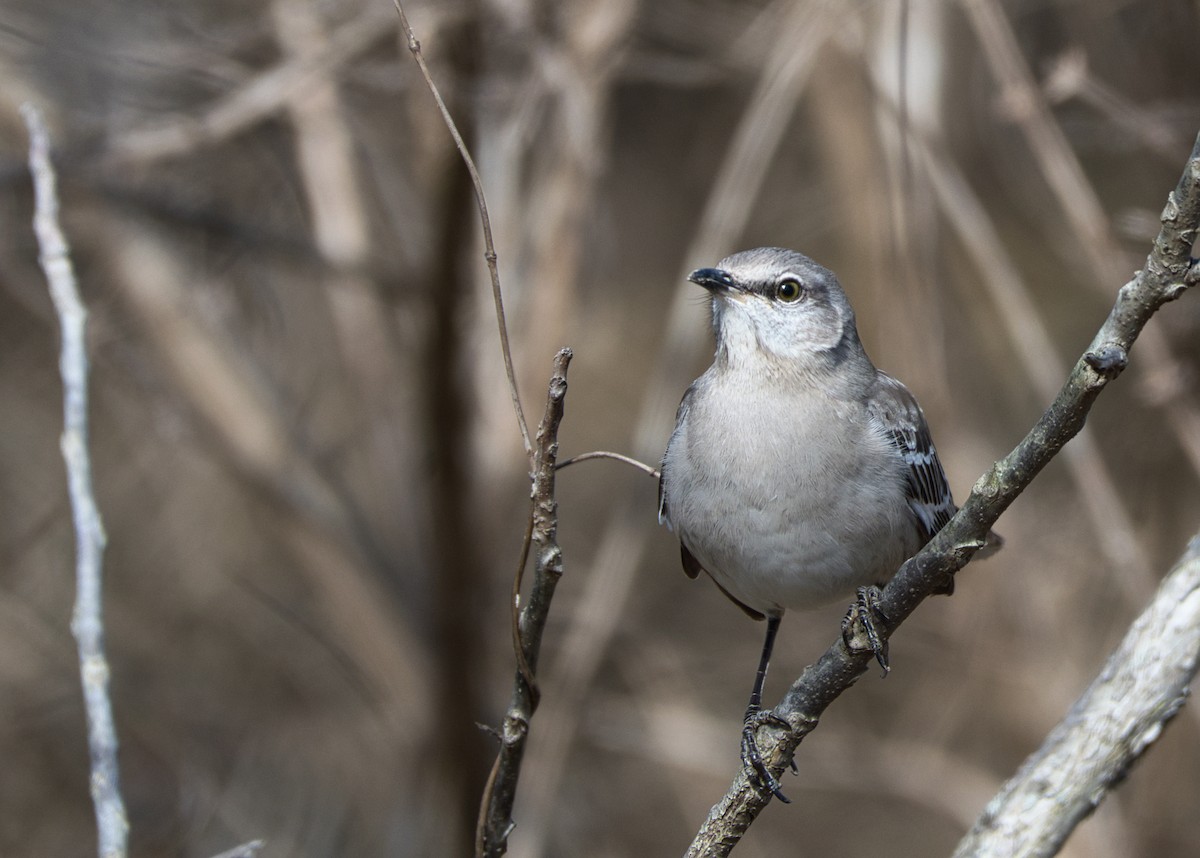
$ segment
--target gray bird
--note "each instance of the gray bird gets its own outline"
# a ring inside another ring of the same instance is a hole
[[[901,382],[876,368],[864,351],[848,300],[834,273],[798,252],[777,248],[760,248],[731,255],[715,267],[695,270],[688,279],[710,291],[716,343],[715,363],[685,391],[662,463],[658,515],[680,538],[683,568],[692,579],[705,571],[723,592],[753,618],[767,620],[766,636],[743,729],[743,761],[760,783],[786,801],[759,757],[755,740],[756,727],[773,717],[761,712],[762,687],[783,611],[812,609],[852,596],[857,588],[884,583],[949,520],[957,509],[922,412],[915,398]]]

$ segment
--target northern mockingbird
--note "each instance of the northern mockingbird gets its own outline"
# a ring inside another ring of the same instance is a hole
[[[662,463],[658,515],[680,538],[683,568],[692,579],[705,571],[729,598],[755,619],[767,619],[766,637],[744,724],[741,758],[758,782],[786,801],[758,754],[756,728],[774,717],[761,711],[762,688],[780,620],[786,609],[809,610],[853,595],[857,588],[882,584],[952,518],[956,508],[924,416],[915,398],[903,384],[874,366],[860,342],[852,309],[834,273],[800,253],[777,248],[761,248],[734,254],[713,267],[695,270],[688,279],[710,291],[716,342],[715,362],[684,394]]]

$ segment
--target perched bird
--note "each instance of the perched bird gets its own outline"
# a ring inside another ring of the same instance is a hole
[[[785,609],[812,609],[853,595],[859,587],[884,583],[950,519],[956,508],[923,413],[904,384],[876,368],[864,351],[848,300],[834,273],[798,252],[777,248],[760,248],[731,255],[715,267],[695,270],[688,279],[710,291],[716,346],[714,364],[685,391],[662,463],[659,491],[659,518],[680,538],[683,568],[693,578],[705,571],[725,594],[753,618],[767,620],[766,636],[743,729],[743,762],[762,784],[786,801],[760,759],[754,737],[758,726],[773,716],[761,713],[762,687],[779,625]]]

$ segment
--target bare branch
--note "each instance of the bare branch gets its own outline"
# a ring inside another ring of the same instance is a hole
[[[476,834],[476,856],[499,856],[505,853],[509,834],[513,828],[512,811],[530,720],[538,704],[538,692],[534,678],[543,634],[555,588],[563,570],[561,550],[557,543],[557,503],[555,497],[555,465],[558,447],[557,434],[564,412],[564,403],[567,386],[566,374],[572,355],[571,349],[563,348],[556,355],[548,392],[545,412],[537,433],[529,530],[527,534],[526,551],[531,541],[537,546],[534,583],[514,629],[519,657],[519,668],[515,676],[513,693],[499,732],[501,747],[485,788]],[[514,586],[514,610],[518,604],[521,577],[519,569]]]
[[[64,387],[64,430],[61,441],[76,536],[76,599],[71,626],[77,642],[91,761],[91,790],[97,823],[99,855],[103,858],[124,858],[127,852],[128,822],[120,790],[116,732],[109,693],[109,667],[104,650],[102,606],[102,558],[106,537],[93,490],[88,442],[88,364],[85,342],[86,311],[79,294],[68,245],[59,224],[56,176],[50,157],[49,137],[38,109],[27,103],[20,108],[30,135],[29,163],[35,190],[34,228],[40,246],[40,264],[46,276],[62,331],[60,370]]]
[[[1182,707],[1200,663],[1200,537],[1199,533],[1158,589],[1156,597],[1134,623],[1097,678],[1038,749],[992,801],[954,852],[955,858],[996,858],[1013,855],[1054,856],[1079,824],[1161,734],[1165,726]]]
[[[400,0],[393,0],[409,49],[417,63],[425,82],[436,102],[444,122],[452,137],[470,176],[479,210],[485,247],[485,255],[490,277],[502,354],[510,393],[525,451],[532,469],[534,465],[534,452],[519,396],[509,341],[499,277],[496,252],[481,179],[472,158],[442,97],[433,80],[422,53],[419,41],[409,23]]]
[[[1200,140],[1198,136],[1188,163],[1162,214],[1162,226],[1144,268],[1120,290],[1114,307],[1053,402],[1022,442],[978,481],[958,514],[924,549],[904,564],[885,588],[878,603],[877,630],[886,639],[936,587],[965,564],[983,544],[988,529],[1066,443],[1080,431],[1097,396],[1125,367],[1133,344],[1149,319],[1163,304],[1177,298],[1200,278],[1190,254],[1200,225]],[[802,673],[773,712],[792,728],[763,728],[758,741],[769,769],[778,776],[788,764],[801,740],[815,728],[826,707],[866,671],[873,654],[854,637],[844,636]],[[726,856],[770,800],[751,785],[742,770],[720,802],[714,806],[686,854],[690,856]]]

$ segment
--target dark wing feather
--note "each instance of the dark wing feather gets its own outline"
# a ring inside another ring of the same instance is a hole
[[[927,541],[943,527],[957,511],[945,473],[932,441],[926,420],[914,396],[902,383],[883,372],[879,372],[875,391],[868,406],[871,417],[905,461],[908,502],[921,530],[923,541]]]

